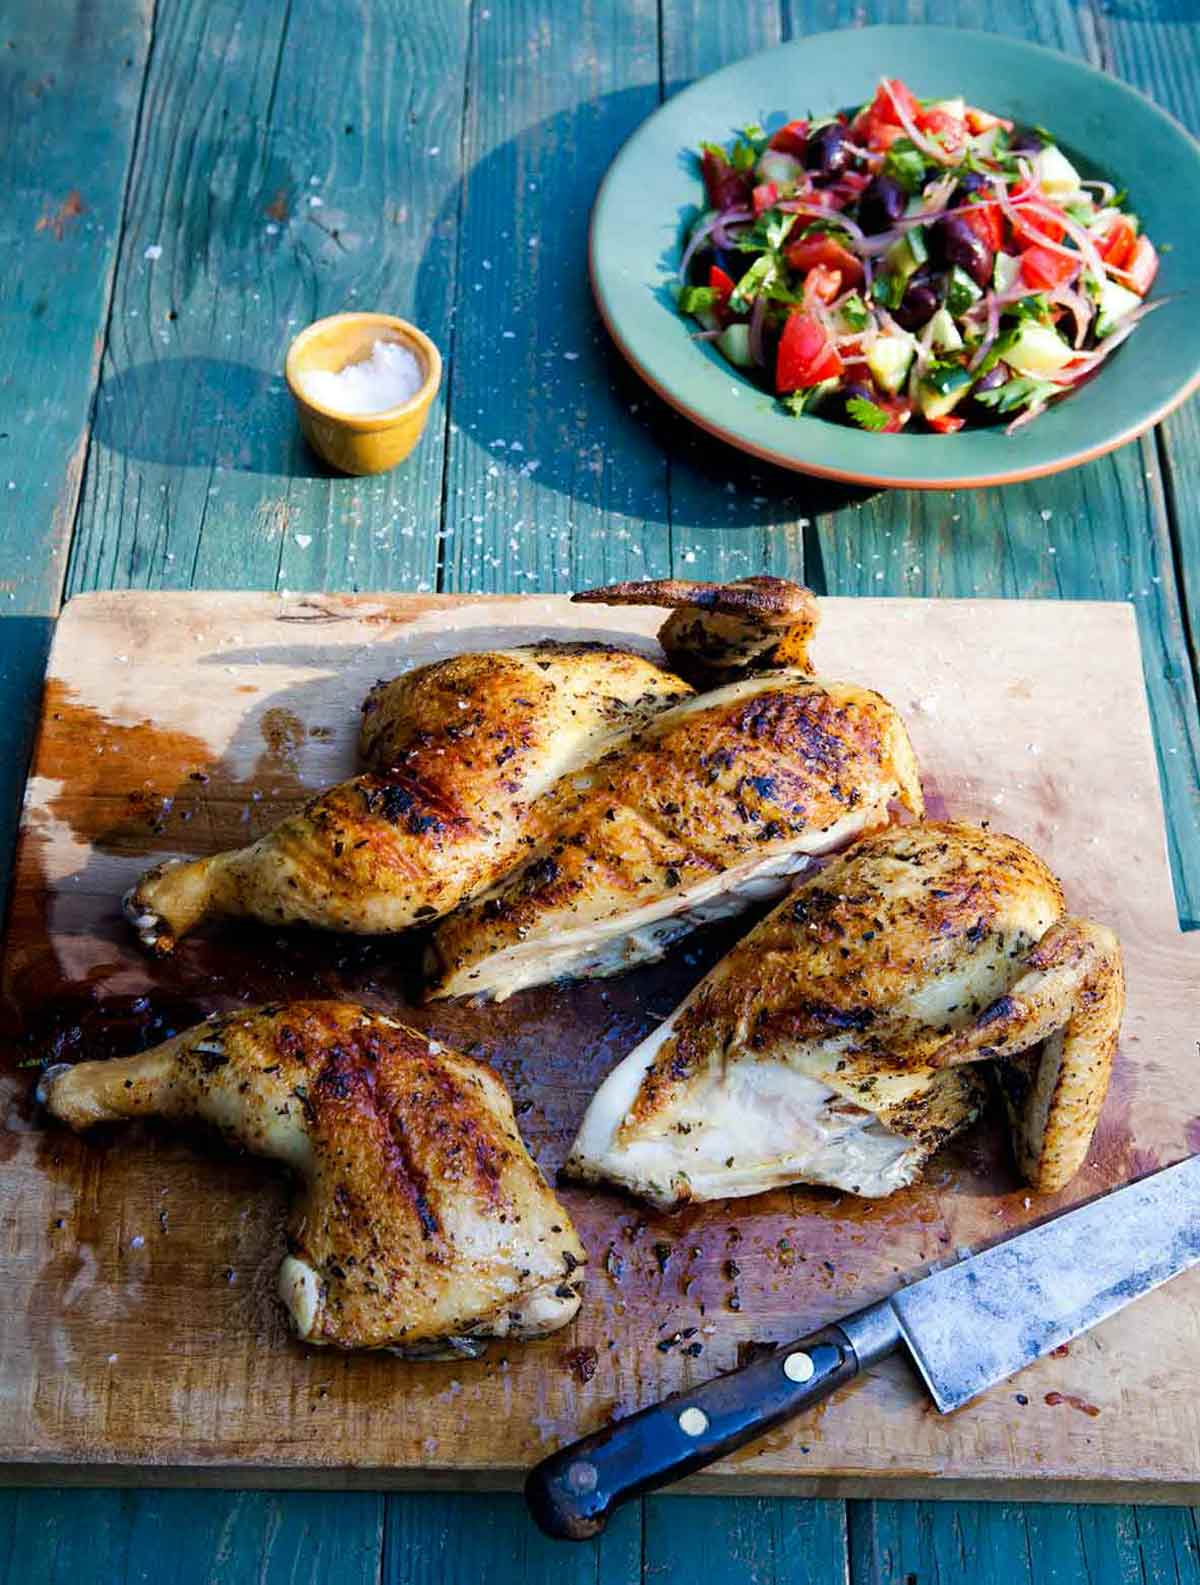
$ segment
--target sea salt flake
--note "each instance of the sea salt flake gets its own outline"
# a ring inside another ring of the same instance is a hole
[[[163,250],[162,246],[158,244],[147,245],[144,251],[143,258],[152,262],[157,260],[162,257]]]
[[[377,340],[369,356],[335,371],[323,370],[307,370],[299,380],[302,394],[321,406],[343,414],[365,414],[381,412],[407,401],[420,389],[424,379],[422,367],[413,352],[399,343]]]

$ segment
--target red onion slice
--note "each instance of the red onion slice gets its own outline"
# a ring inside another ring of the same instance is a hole
[[[758,367],[765,367],[766,362],[763,338],[767,301],[765,294],[760,292],[755,298],[749,322],[749,336],[748,340],[750,354]]]

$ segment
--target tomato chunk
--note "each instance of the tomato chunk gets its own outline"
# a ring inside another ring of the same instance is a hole
[[[906,85],[900,79],[891,79],[888,83],[891,94],[881,82],[871,106],[871,115],[881,123],[899,126],[903,124],[896,107],[898,105],[912,121],[916,121],[921,109],[918,102]]]
[[[948,153],[958,155],[965,149],[968,134],[966,125],[963,120],[938,107],[921,110],[914,120],[918,129],[937,140]]]
[[[973,135],[978,135],[997,127],[1002,127],[1011,131],[1013,125],[1012,121],[999,117],[973,106],[967,106],[965,112],[965,118],[968,129]]]
[[[843,365],[824,328],[814,315],[798,310],[791,313],[785,325],[777,353],[775,387],[779,394],[812,387],[841,373]]]
[[[803,158],[807,142],[807,122],[803,120],[794,120],[777,130],[768,141],[769,148],[790,154],[797,158]]]
[[[929,428],[940,434],[954,433],[964,427],[965,419],[959,416],[949,414],[939,417],[932,417],[925,420]]]
[[[843,278],[840,270],[833,269],[824,264],[817,264],[806,273],[803,284],[803,305],[809,309],[813,303],[830,304],[841,293]]]
[[[1078,271],[1081,261],[1077,256],[1073,259],[1043,247],[1031,245],[1022,253],[1020,266],[1022,280],[1035,291],[1050,290],[1069,281]]]
[[[818,266],[839,272],[846,287],[859,285],[864,277],[863,265],[857,257],[828,234],[817,233],[802,238],[785,249],[785,256],[790,267],[802,274]]]
[[[1129,217],[1122,215],[1117,218],[1105,233],[1099,244],[1100,257],[1106,262],[1119,269],[1127,269],[1138,242],[1137,228],[1135,222]]]
[[[1129,276],[1131,288],[1143,297],[1148,292],[1158,272],[1159,262],[1157,251],[1148,237],[1138,236],[1132,257],[1125,268]]]
[[[993,254],[1001,249],[1003,242],[1003,224],[1002,215],[998,203],[980,203],[967,205],[962,211],[959,217],[979,238]]]
[[[899,433],[908,423],[913,411],[911,402],[902,397],[890,398],[876,396],[874,400],[888,414],[882,433]]]
[[[714,264],[710,266],[708,283],[709,287],[717,293],[717,303],[723,306],[732,294],[736,284],[731,276],[719,266]]]
[[[755,186],[752,193],[752,207],[756,217],[773,207],[779,199],[778,186],[773,182],[766,182]]]
[[[1065,223],[1046,211],[1046,206],[1041,206],[1038,212],[1032,213],[1023,208],[1016,211],[1020,218],[1013,223],[1013,239],[1018,249],[1041,246],[1046,241],[1057,243],[1062,241],[1065,234]]]

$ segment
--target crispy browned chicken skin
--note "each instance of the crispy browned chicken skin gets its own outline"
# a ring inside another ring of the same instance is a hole
[[[297,1335],[307,1342],[349,1348],[389,1348],[417,1357],[478,1350],[479,1338],[540,1336],[569,1322],[580,1305],[577,1272],[587,1258],[572,1223],[522,1145],[506,1089],[489,1066],[444,1048],[384,1015],[350,1003],[311,1000],[219,1015],[138,1056],[48,1069],[38,1091],[51,1114],[78,1130],[117,1119],[153,1116],[210,1123],[243,1148],[287,1164],[299,1182],[289,1221],[289,1252],[279,1270],[279,1291]]]
[[[894,708],[870,690],[809,675],[806,650],[818,613],[810,592],[778,578],[757,578],[727,585],[663,582],[619,585],[580,597],[590,601],[674,606],[660,634],[671,670],[607,645],[551,645],[454,657],[379,686],[367,701],[362,740],[366,773],[327,791],[247,849],[151,870],[126,898],[127,910],[147,946],[162,953],[204,917],[234,914],[364,933],[396,932],[445,917],[428,958],[432,995],[484,992],[495,997],[566,974],[608,974],[653,957],[696,924],[779,893],[808,859],[886,824],[893,799],[921,813],[921,792],[911,745]],[[683,674],[712,690],[697,695]]]
[[[985,1094],[978,1062],[992,1058],[1010,1110],[1020,1170],[1033,1187],[1046,1193],[1066,1184],[1084,1161],[1106,1091],[1124,1004],[1121,951],[1110,929],[1066,914],[1060,885],[1041,860],[1015,838],[955,822],[901,826],[863,840],[797,888],[710,973],[680,1008],[611,1074],[592,1101],[566,1166],[575,1177],[618,1184],[662,1206],[746,1194],[794,1182],[825,1184],[874,1198],[914,1180],[935,1148],[975,1118]]]

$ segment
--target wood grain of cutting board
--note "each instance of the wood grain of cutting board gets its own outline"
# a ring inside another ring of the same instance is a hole
[[[923,768],[930,812],[989,821],[1031,842],[1064,878],[1070,907],[1114,924],[1125,944],[1130,1004],[1112,1089],[1087,1168],[1065,1194],[1031,1202],[1013,1175],[1001,1129],[988,1123],[935,1160],[924,1183],[878,1204],[803,1188],[665,1217],[603,1192],[562,1191],[591,1254],[584,1312],[573,1327],[535,1345],[494,1345],[482,1361],[412,1365],[386,1355],[340,1356],[292,1342],[273,1297],[285,1191],[275,1168],[148,1124],[81,1139],[45,1126],[32,1104],[30,1059],[120,1053],[217,1008],[284,995],[348,995],[400,1007],[407,1021],[493,1062],[511,1087],[529,1146],[552,1176],[599,1079],[696,981],[746,923],[703,931],[662,963],[614,980],[521,993],[500,1007],[414,1004],[417,937],[364,941],[243,925],[189,938],[170,962],[149,963],[120,918],[119,896],[149,862],[244,843],[308,794],[353,771],[359,701],[376,678],[459,651],[561,636],[618,639],[652,650],[659,612],[572,607],[566,599],[128,593],[80,596],[60,618],[23,819],[3,969],[6,1040],[0,1204],[0,1450],[5,1480],[399,1487],[517,1485],[526,1466],[563,1440],[734,1363],[757,1343],[782,1340],[872,1300],[934,1263],[1200,1148],[1200,939],[1178,929],[1135,627],[1129,606],[995,601],[826,600],[814,654],[819,671],[876,686],[906,715]],[[894,1359],[818,1410],[689,1481],[693,1490],[1200,1501],[1200,1272],[1190,1273],[950,1418],[935,1414],[903,1359]]]

